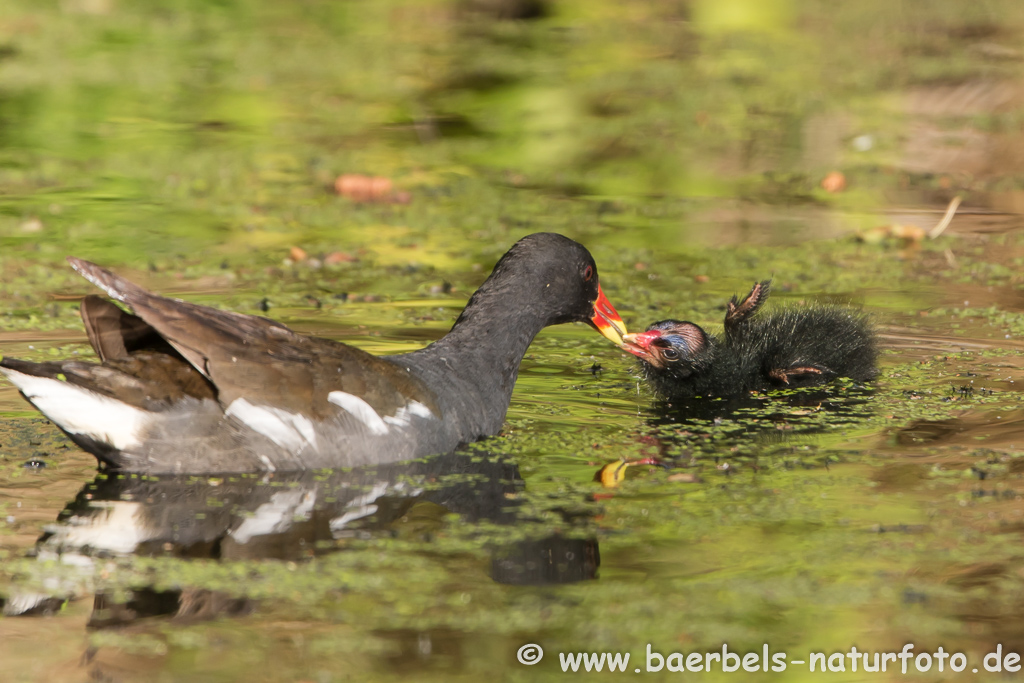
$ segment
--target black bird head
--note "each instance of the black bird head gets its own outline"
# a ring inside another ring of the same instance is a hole
[[[536,233],[519,240],[496,264],[489,278],[473,296],[456,325],[463,320],[480,315],[498,316],[511,312],[526,326],[528,318],[536,320],[542,326],[572,322],[586,322],[618,346],[626,330],[619,315],[601,290],[596,263],[587,249],[569,238],[553,233]]]

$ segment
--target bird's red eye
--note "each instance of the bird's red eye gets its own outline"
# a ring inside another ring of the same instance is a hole
[[[583,272],[583,277],[585,281],[589,281],[593,278],[594,271],[593,266],[587,265]]]

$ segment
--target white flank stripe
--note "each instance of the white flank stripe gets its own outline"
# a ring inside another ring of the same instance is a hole
[[[408,412],[412,415],[423,418],[431,418],[435,416],[430,409],[423,404],[416,401],[411,401],[408,405]]]
[[[410,423],[404,411],[404,408],[400,408],[397,412],[395,416],[386,416],[382,419],[387,425],[401,429],[407,427]]]
[[[370,432],[374,434],[387,434],[389,429],[386,423],[366,401],[359,397],[342,391],[333,391],[328,394],[328,401],[338,406],[366,425]]]
[[[400,428],[404,428],[409,426],[411,422],[411,416],[426,418],[433,418],[433,413],[424,405],[416,401],[412,401],[408,404],[398,409],[394,416],[387,416],[383,418],[384,422],[394,427]]]
[[[140,445],[141,437],[149,423],[155,418],[154,414],[93,392],[73,384],[55,379],[29,375],[3,367],[2,372],[45,416],[69,433],[85,435],[98,442],[107,444],[121,451]]]
[[[267,406],[255,406],[243,398],[238,398],[229,405],[225,414],[236,418],[248,427],[270,439],[283,448],[297,452],[309,445],[316,447],[316,433],[309,418],[276,408]]]

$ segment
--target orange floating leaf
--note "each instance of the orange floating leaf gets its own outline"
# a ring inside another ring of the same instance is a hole
[[[826,191],[830,193],[837,193],[843,191],[846,187],[846,180],[844,174],[838,171],[834,171],[827,174],[821,182],[821,187]]]

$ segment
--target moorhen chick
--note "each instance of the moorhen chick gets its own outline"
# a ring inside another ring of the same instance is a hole
[[[471,298],[447,335],[420,351],[380,358],[336,341],[302,335],[266,318],[225,311],[156,295],[94,264],[69,257],[73,269],[133,310],[135,316],[97,296],[87,296],[80,307],[87,334],[102,362],[98,364],[72,360],[36,363],[7,358],[0,360],[0,371],[47,417],[108,468],[147,473],[216,473],[333,468],[397,461],[454,450],[458,445],[497,433],[503,424],[521,359],[535,335],[547,325],[585,321],[618,345],[626,331],[620,317],[601,291],[595,261],[585,247],[558,234],[538,233],[521,239],[499,260],[491,274]]]
[[[724,397],[777,388],[791,388],[824,384],[837,377],[848,377],[862,382],[876,377],[877,344],[874,331],[865,315],[847,308],[821,305],[800,309],[785,309],[760,317],[754,317],[769,295],[770,281],[762,281],[740,302],[735,295],[727,305],[723,336],[710,335],[692,322],[673,320],[656,321],[643,332],[625,335],[623,348],[641,359],[643,374],[659,397],[669,402],[708,396]]]

